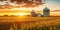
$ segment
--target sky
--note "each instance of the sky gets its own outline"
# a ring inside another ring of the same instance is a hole
[[[60,10],[60,0],[46,0],[46,5],[45,6],[49,7],[51,9],[56,10]]]
[[[5,13],[5,14],[8,14],[10,15],[14,13],[11,13],[11,11],[15,13],[18,12],[17,14],[20,14],[21,13],[15,10],[24,10],[24,11],[31,11],[31,10],[35,10],[35,11],[42,11],[45,7],[48,7],[50,9],[50,11],[54,11],[54,10],[60,10],[60,0],[45,0],[44,4],[35,7],[30,7],[30,6],[29,7],[20,7],[20,8],[17,8],[15,7],[15,8],[11,8],[11,9],[2,9],[0,10],[0,14],[2,14],[3,15]],[[56,12],[51,12],[51,15],[55,15],[56,14],[56,15],[60,15],[60,11],[59,12],[57,11]],[[13,6],[15,5],[18,6],[17,3],[16,4],[12,2],[11,3],[9,1],[10,5],[12,5]],[[0,1],[0,5],[4,5],[4,4],[7,4],[5,2],[2,2]],[[29,14],[29,12],[25,12]],[[12,10],[10,11],[10,10]],[[18,0],[17,0],[18,1]],[[15,1],[16,2],[16,1]],[[14,5],[13,5],[14,4]],[[28,5],[28,4],[27,4]],[[36,4],[37,5],[37,4]],[[15,11],[15,12],[14,11]],[[10,14],[9,14],[10,13]]]
[[[30,7],[31,5],[29,5],[28,4],[26,6],[30,6],[26,8],[26,7],[20,7],[20,8],[12,8],[12,11],[13,9],[18,9],[18,10],[31,10],[34,9],[34,10],[43,10],[45,7],[48,7],[49,9],[51,9],[51,10],[60,10],[59,6],[60,7],[60,0],[46,0],[43,3],[46,3],[41,5],[39,4],[39,5],[37,5],[38,3],[35,5],[36,7],[32,8],[32,7]],[[13,2],[10,3],[10,5],[12,5],[12,6],[15,5],[15,6],[18,6],[17,3],[15,4]],[[0,2],[0,5],[2,5],[2,4],[7,4],[4,2],[2,3]],[[19,2],[20,0],[15,0]],[[20,6],[23,6],[22,4]],[[40,1],[40,0],[37,1]],[[13,0],[12,0],[13,1]],[[22,0],[21,1],[22,1]],[[24,1],[24,0],[23,0]],[[29,3],[30,4],[30,3]],[[34,5],[33,5],[34,6]]]

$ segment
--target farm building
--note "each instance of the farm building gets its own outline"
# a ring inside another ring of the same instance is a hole
[[[31,11],[31,16],[34,17],[36,17],[36,12],[35,14],[34,10]]]
[[[43,16],[50,16],[50,9],[46,7],[43,9]]]
[[[42,17],[42,14],[40,13],[35,13],[35,11],[33,9],[31,12],[31,16],[34,17]]]
[[[51,16],[50,15],[50,9],[46,7],[43,9],[43,15],[40,13],[35,13],[35,11],[33,9],[31,12],[31,16],[34,17],[44,17],[42,16],[47,17]]]
[[[37,13],[37,15],[36,13],[37,17],[41,17],[41,13]]]

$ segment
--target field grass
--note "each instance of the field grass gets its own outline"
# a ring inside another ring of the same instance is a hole
[[[27,21],[60,21],[60,17],[0,17],[0,22],[11,22],[20,21],[18,22]]]
[[[47,29],[52,30],[54,29],[55,30],[60,30],[60,17],[0,17],[0,28],[1,30],[5,30],[9,29],[10,30],[12,28],[10,27],[14,27],[12,29],[16,28],[14,29],[25,30],[35,30],[33,29],[38,30],[36,29],[40,30],[49,30]],[[44,28],[45,28],[46,29],[44,29]],[[52,28],[53,29],[51,29],[51,28]]]

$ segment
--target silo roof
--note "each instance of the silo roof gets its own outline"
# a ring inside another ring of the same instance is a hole
[[[48,10],[50,9],[46,7],[42,10]]]

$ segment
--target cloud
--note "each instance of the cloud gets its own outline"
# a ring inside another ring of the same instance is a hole
[[[43,0],[2,0],[1,2],[0,0],[0,5],[4,5],[8,4],[12,6],[16,6],[25,7],[33,7],[43,4],[42,1]]]

